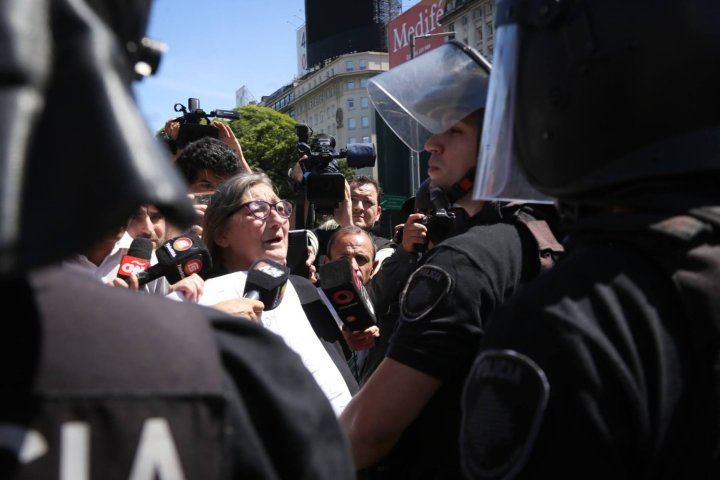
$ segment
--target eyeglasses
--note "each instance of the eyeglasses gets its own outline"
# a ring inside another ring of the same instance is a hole
[[[289,218],[293,212],[293,203],[287,200],[281,200],[274,204],[261,200],[253,200],[239,206],[236,211],[246,207],[254,217],[261,220],[265,220],[269,215],[271,210],[274,209],[283,218]]]

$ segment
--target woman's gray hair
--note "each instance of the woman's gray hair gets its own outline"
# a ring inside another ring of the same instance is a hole
[[[276,191],[271,179],[263,172],[238,173],[224,181],[218,186],[207,207],[204,218],[202,238],[210,253],[214,264],[219,268],[222,261],[220,247],[216,244],[215,240],[223,231],[230,216],[236,212],[241,204],[241,200],[247,191],[259,184],[266,185]]]

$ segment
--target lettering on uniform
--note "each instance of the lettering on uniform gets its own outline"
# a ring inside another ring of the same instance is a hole
[[[513,362],[505,358],[488,358],[486,361],[479,364],[477,370],[477,376],[486,379],[496,379],[516,384],[520,384],[521,374],[521,368]]]
[[[525,464],[536,439],[549,397],[549,384],[543,370],[530,358],[512,350],[491,350],[479,354],[468,376],[462,398],[463,417],[461,422],[460,445],[462,465],[466,475],[470,478],[483,479],[510,478]]]
[[[149,418],[144,421],[135,456],[128,480],[186,480],[168,421],[163,418]],[[61,424],[59,452],[60,461],[58,479],[63,480],[90,480],[91,438],[91,428],[89,423],[74,421]],[[21,463],[28,464],[44,456],[50,450],[47,441],[39,432],[13,424],[0,424],[0,450],[11,451]]]
[[[450,275],[440,267],[433,265],[424,265],[412,274],[402,293],[400,302],[401,308],[401,319],[405,321],[413,321],[421,319],[429,313],[443,300],[447,297],[453,286],[453,281]]]

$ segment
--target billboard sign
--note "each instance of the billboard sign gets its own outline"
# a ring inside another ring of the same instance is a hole
[[[389,67],[391,68],[407,61],[412,58],[411,49],[411,36],[415,37],[423,35],[440,33],[444,31],[439,21],[444,12],[446,0],[424,0],[419,3],[389,22],[387,28],[389,60]],[[440,37],[415,39],[414,44],[414,56],[418,56],[430,50],[439,46],[446,41],[446,37]]]

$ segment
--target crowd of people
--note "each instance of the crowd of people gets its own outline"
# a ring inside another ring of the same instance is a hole
[[[720,477],[720,205],[715,177],[720,170],[720,92],[720,6],[711,0],[498,2],[493,66],[467,44],[453,40],[369,80],[368,93],[377,113],[410,149],[429,152],[427,178],[406,204],[407,219],[385,238],[376,231],[382,212],[382,186],[370,175],[346,177],[344,197],[320,225],[305,225],[308,253],[301,276],[287,268],[289,238],[297,217],[295,202],[281,198],[267,173],[253,169],[229,123],[212,122],[218,133],[178,145],[179,124],[171,119],[156,139],[143,127],[130,89],[142,51],[149,4],[60,0],[3,4],[2,40],[11,55],[1,70],[3,103],[16,122],[1,138],[0,293],[11,311],[1,329],[0,478],[153,479],[533,479],[538,478],[707,479]],[[177,273],[143,281],[141,272],[190,247],[202,250],[204,262],[179,265]],[[245,293],[256,269],[277,280],[273,304]],[[83,148],[73,137],[79,131],[56,121],[63,114],[84,122],[92,135]],[[302,158],[288,159],[288,176],[298,192],[305,188]],[[49,155],[50,140],[34,132],[49,132],[66,140]]]

